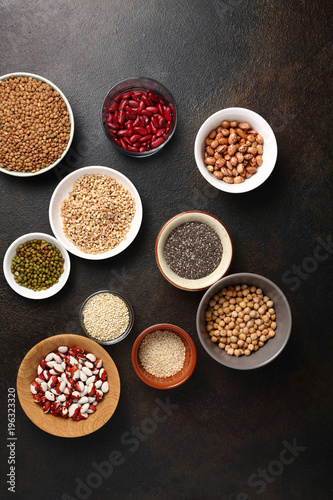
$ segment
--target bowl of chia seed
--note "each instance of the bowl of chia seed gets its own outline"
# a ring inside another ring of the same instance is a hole
[[[208,213],[200,211],[188,211],[176,215],[164,224],[157,237],[155,247],[155,255],[157,264],[162,274],[170,283],[178,288],[189,291],[199,291],[207,289],[226,274],[231,264],[233,255],[233,247],[230,235],[223,223],[216,217]]]

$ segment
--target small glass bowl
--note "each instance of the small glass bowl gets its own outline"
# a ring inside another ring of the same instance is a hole
[[[133,326],[134,322],[134,313],[133,309],[131,305],[122,295],[117,292],[110,290],[101,290],[90,295],[83,303],[80,310],[80,322],[83,330],[87,337],[95,341],[101,345],[112,345],[117,343],[123,340],[130,332]],[[88,302],[94,297],[102,294],[110,294],[120,298],[125,304],[128,310],[129,316],[129,321],[127,326],[125,330],[122,334],[117,337],[113,339],[104,341],[97,338],[91,335],[88,331],[84,323],[84,310]]]
[[[177,122],[177,110],[175,101],[171,93],[161,84],[155,80],[145,77],[137,77],[124,80],[112,87],[105,97],[102,108],[102,123],[104,132],[115,148],[120,152],[129,156],[137,158],[144,158],[152,155],[158,152],[169,142],[175,131]],[[170,130],[166,139],[161,145],[146,152],[134,152],[126,150],[114,142],[107,125],[107,121],[108,109],[119,94],[125,93],[131,91],[142,91],[151,90],[159,97],[163,99],[170,108],[172,113]]]

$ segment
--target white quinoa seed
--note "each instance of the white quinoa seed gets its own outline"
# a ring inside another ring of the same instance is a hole
[[[156,330],[145,337],[140,344],[139,353],[139,358],[145,370],[154,376],[164,378],[172,376],[178,373],[184,366],[186,350],[185,346],[179,336],[172,332],[167,330]]]
[[[70,191],[68,197],[62,202],[61,213],[64,234],[73,244],[83,252],[93,254],[97,254],[112,250],[120,244],[126,237],[135,214],[135,199],[128,190],[113,178],[102,174],[95,175],[84,175],[77,180]]]
[[[87,303],[83,311],[83,322],[86,329],[89,334],[90,335],[98,340],[107,341],[115,339],[125,332],[129,322],[129,312],[127,306],[123,300],[119,297],[110,293],[102,293],[91,298]]]

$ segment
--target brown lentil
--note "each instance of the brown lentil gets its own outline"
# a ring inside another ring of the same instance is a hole
[[[156,330],[156,331],[149,333],[141,342],[139,350],[139,358],[142,365],[145,370],[154,376],[164,378],[172,376],[178,373],[183,368],[185,359],[186,349],[184,344],[180,338],[173,332],[166,330]]]
[[[33,173],[47,167],[59,159],[67,146],[70,136],[71,125],[66,104],[58,92],[45,82],[30,77],[12,76],[0,82],[0,167],[12,171]]]
[[[129,323],[130,316],[127,306],[121,298],[111,293],[101,293],[101,294],[93,296],[86,304],[83,311],[83,323],[89,335],[99,340],[106,341],[113,340],[117,338],[125,332]]]
[[[241,123],[237,121],[223,121],[221,125],[216,130],[212,130],[205,140],[205,146],[204,161],[208,171],[218,179],[230,184],[234,183],[237,184],[241,183],[256,173],[258,167],[263,164],[262,156],[263,152],[263,137],[257,131],[252,129],[250,124],[245,122]]]
[[[61,208],[61,214],[63,222],[63,230],[66,237],[78,248],[85,253],[96,254],[112,250],[125,239],[135,214],[135,199],[126,188],[109,176],[99,174],[97,175],[84,175],[77,180],[69,193],[68,198],[63,201]]]
[[[264,295],[262,289],[245,284],[225,287],[212,298],[205,314],[206,324],[206,329],[212,341],[231,355],[239,356],[244,355],[249,356],[252,352],[256,352],[269,339],[275,337],[275,329],[277,328],[275,311],[273,307],[273,303],[268,297]]]

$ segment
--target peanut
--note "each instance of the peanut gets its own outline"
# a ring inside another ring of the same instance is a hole
[[[255,174],[257,170],[263,163],[263,137],[254,129],[252,129],[250,124],[246,122],[230,121],[224,120],[216,129],[211,131],[205,141],[205,145],[204,162],[207,168],[216,178],[229,184],[233,183],[238,184],[243,182]]]

